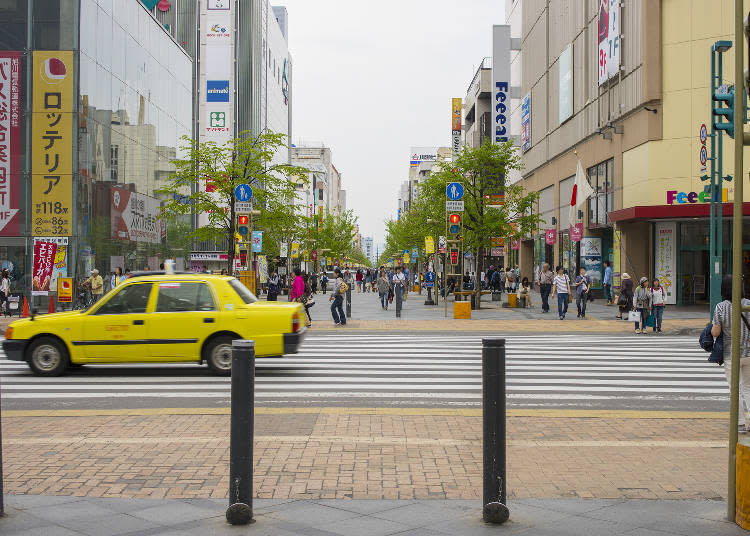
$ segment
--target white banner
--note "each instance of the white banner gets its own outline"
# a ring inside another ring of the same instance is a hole
[[[493,25],[493,32],[492,95],[494,132],[492,139],[495,143],[508,142],[510,126],[509,122],[510,116],[510,49],[511,41],[509,25]]]
[[[598,81],[599,85],[603,84],[608,80],[618,74],[620,67],[620,0],[599,0],[598,19]]]
[[[666,304],[676,304],[677,298],[676,259],[676,240],[677,226],[676,222],[657,222],[655,225],[655,250],[654,254],[655,264],[655,277],[659,280],[661,285],[665,290],[667,295]]]

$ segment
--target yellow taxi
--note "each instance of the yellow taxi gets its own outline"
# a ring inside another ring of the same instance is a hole
[[[230,276],[202,274],[166,274],[162,272],[141,272],[124,281],[87,310],[58,313],[22,319],[11,323],[6,331],[3,349],[8,359],[26,362],[36,375],[54,376],[63,374],[68,367],[94,363],[204,362],[216,374],[227,375],[231,372],[232,339],[254,339],[256,356],[265,357],[296,353],[306,333],[304,308],[299,303],[259,301],[239,280]]]

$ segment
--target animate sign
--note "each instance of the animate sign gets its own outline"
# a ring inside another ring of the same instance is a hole
[[[711,194],[705,191],[701,192],[682,192],[671,190],[666,193],[668,205],[679,204],[685,204],[706,203],[711,202]],[[728,192],[726,188],[722,189],[721,202],[727,202],[728,198]],[[714,201],[720,201],[718,191],[714,197]]]

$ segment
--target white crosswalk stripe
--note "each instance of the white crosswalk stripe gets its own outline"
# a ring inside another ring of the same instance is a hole
[[[602,407],[723,409],[729,393],[722,368],[708,363],[694,337],[577,335],[512,336],[507,338],[506,381],[509,405],[529,407]],[[280,359],[258,359],[255,390],[258,403],[325,403],[358,399],[362,405],[415,404],[475,406],[481,404],[481,336],[358,335],[356,334],[310,335],[300,353]],[[3,399],[10,401],[36,400],[177,398],[229,400],[230,378],[211,376],[204,367],[188,364],[91,365],[57,378],[34,377],[24,363],[7,361],[0,353],[0,371]]]

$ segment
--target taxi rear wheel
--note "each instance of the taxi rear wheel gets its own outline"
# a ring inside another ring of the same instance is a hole
[[[28,349],[27,358],[29,366],[35,374],[43,376],[58,376],[64,373],[69,365],[69,358],[67,350],[63,344],[57,339],[50,337],[41,337],[33,341]]]
[[[224,335],[215,338],[209,342],[205,349],[205,359],[211,371],[217,374],[227,376],[231,374],[232,356],[232,336]]]

